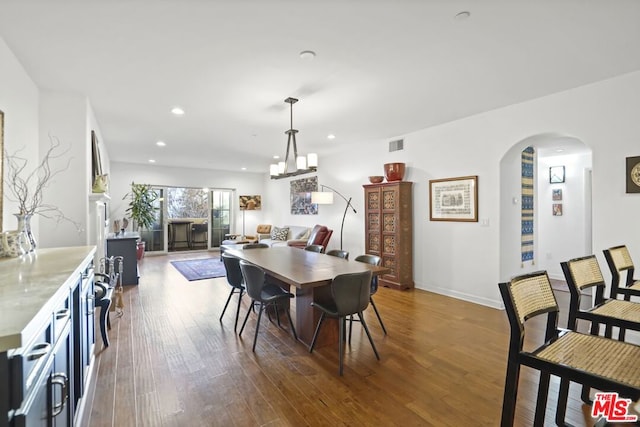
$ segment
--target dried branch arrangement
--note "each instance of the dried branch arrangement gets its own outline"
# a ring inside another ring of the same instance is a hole
[[[18,203],[19,214],[26,215],[38,214],[44,217],[59,221],[66,220],[72,222],[79,229],[80,224],[66,217],[62,211],[56,206],[43,203],[43,193],[53,178],[69,168],[71,161],[70,157],[63,168],[54,170],[51,166],[52,160],[60,158],[67,154],[70,148],[62,149],[61,143],[57,137],[50,136],[50,145],[39,164],[30,171],[27,167],[29,161],[18,154],[25,148],[18,150],[13,154],[8,154],[5,149],[6,173],[6,187],[9,191],[6,195],[7,199]]]

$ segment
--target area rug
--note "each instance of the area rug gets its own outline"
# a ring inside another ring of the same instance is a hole
[[[192,281],[226,276],[226,271],[223,263],[217,258],[205,258],[203,259],[197,259],[177,261],[171,261],[171,263],[187,280]]]

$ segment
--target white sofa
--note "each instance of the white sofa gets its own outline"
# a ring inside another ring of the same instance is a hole
[[[285,225],[286,226],[276,228],[288,228],[287,240],[275,240],[271,238],[272,234],[260,234],[258,235],[259,243],[265,243],[272,247],[275,246],[287,246],[290,242],[294,243],[294,241],[301,241],[305,242],[309,237],[312,227],[301,226]],[[272,233],[273,233],[275,227],[272,227]]]

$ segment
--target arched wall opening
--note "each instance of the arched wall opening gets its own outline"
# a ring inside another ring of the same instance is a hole
[[[548,133],[530,136],[516,143],[505,154],[500,162],[500,281],[507,281],[514,276],[538,270],[546,270],[551,278],[564,279],[559,262],[592,253],[591,185],[592,151],[579,139],[572,136]],[[521,256],[521,227],[522,223],[521,208],[522,191],[521,178],[521,153],[528,146],[535,148],[534,165],[534,205],[533,260],[523,262]],[[549,174],[551,166],[564,166],[565,178],[563,183],[551,183]]]

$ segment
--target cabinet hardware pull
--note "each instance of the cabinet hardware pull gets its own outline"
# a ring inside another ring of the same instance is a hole
[[[62,395],[61,402],[54,404],[52,413],[52,417],[55,417],[60,414],[63,410],[66,403],[68,399],[68,377],[63,373],[53,373],[51,381],[52,386],[58,385],[62,387]]]
[[[27,355],[27,360],[29,361],[33,361],[38,359],[48,354],[51,348],[51,344],[47,343],[40,343],[42,344],[38,344],[33,347],[31,352]]]
[[[62,309],[56,313],[56,319],[59,320],[69,316],[70,310],[68,309]]]

